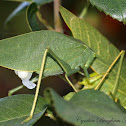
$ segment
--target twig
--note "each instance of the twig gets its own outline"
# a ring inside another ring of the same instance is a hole
[[[55,31],[63,33],[61,32],[63,32],[61,20],[59,12],[59,8],[61,4],[61,0],[54,0],[54,21]]]
[[[84,18],[87,13],[90,3],[89,0],[84,7],[79,17],[82,18]]]
[[[45,19],[43,19],[39,11],[37,12],[37,16],[40,22],[42,22],[42,24],[44,24],[47,29],[50,30],[54,30],[47,22]]]

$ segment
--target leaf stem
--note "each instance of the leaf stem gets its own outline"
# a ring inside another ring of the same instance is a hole
[[[90,3],[89,0],[84,7],[79,17],[82,18],[84,18],[87,13]]]
[[[63,32],[61,20],[59,12],[59,9],[61,4],[61,0],[54,0],[54,21],[55,31],[63,33],[61,32]]]
[[[42,24],[44,24],[47,29],[50,30],[54,30],[47,22],[45,19],[43,19],[39,11],[38,10],[36,14],[40,22],[42,22]]]
[[[12,96],[11,95],[24,87],[24,85],[21,85],[13,89],[9,90],[8,95],[8,96]]]
[[[116,77],[115,84],[113,88],[112,94],[114,98],[115,97],[119,86],[119,80],[121,69],[122,64],[125,52],[124,50],[123,52],[120,59],[118,70]]]
[[[24,88],[26,86],[23,85],[21,85],[13,89],[9,90],[8,95],[9,96],[10,96],[16,92]],[[30,80],[35,83],[36,82],[38,81],[38,76],[37,76],[32,79]]]
[[[124,50],[122,50],[112,63],[102,78],[99,83],[95,88],[95,90],[97,90],[101,87],[102,83],[107,75],[108,75],[109,72],[117,61],[122,54],[123,52],[124,54]]]

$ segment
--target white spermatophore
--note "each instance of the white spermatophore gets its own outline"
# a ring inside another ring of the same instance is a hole
[[[31,78],[32,74],[31,72],[21,71],[15,71],[15,73],[19,76],[17,77],[21,78],[23,85],[27,87],[28,89],[32,89],[35,88],[36,84],[29,80]]]

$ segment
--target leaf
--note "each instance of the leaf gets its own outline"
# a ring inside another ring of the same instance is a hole
[[[49,48],[57,57],[63,64],[64,62],[63,66],[67,66],[66,71],[68,71],[68,75],[69,75],[76,72],[86,63],[90,60],[94,60],[94,53],[90,48],[80,41],[69,36],[53,31],[42,30],[42,31],[31,32],[29,33],[10,38],[6,39],[0,40],[0,66],[6,67],[11,69],[25,71],[39,71],[40,69],[43,56],[45,49]],[[55,58],[54,60],[53,58],[49,53],[45,64],[44,76],[49,76],[63,73],[63,72],[61,68],[57,63]],[[68,70],[67,69],[67,68],[72,68]]]
[[[119,54],[119,50],[104,37],[100,32],[90,25],[84,20],[80,19],[71,13],[67,10],[65,8],[61,7],[60,11],[66,23],[71,30],[74,37],[81,40],[91,48],[93,49],[97,57],[94,61],[92,65],[93,70],[97,73],[100,74],[101,74],[105,73],[111,64],[117,56]],[[126,107],[126,87],[125,89],[126,81],[126,59],[124,59],[123,63],[120,77],[119,82],[119,87],[116,96],[120,100],[122,105],[125,107]],[[114,66],[103,84],[102,88],[100,90],[104,91],[107,94],[111,92],[112,92],[113,86],[115,83],[118,67],[118,61]]]
[[[24,2],[20,4],[19,5],[19,6],[12,11],[10,15],[6,18],[5,23],[6,24],[13,19],[13,18],[26,10],[26,7],[30,4],[28,2]]]
[[[126,112],[123,111],[119,109],[119,108],[108,96],[103,93],[99,91],[89,90],[81,91],[76,94],[72,97],[70,101],[66,101],[58,95],[55,91],[51,89],[47,89],[44,94],[49,103],[52,104],[53,107],[55,112],[59,118],[68,123],[78,126],[92,126],[109,126],[107,125],[114,126],[124,126],[125,122],[126,114]]]
[[[68,101],[75,95],[75,92],[72,92],[68,93],[68,94],[64,96],[64,99]]]
[[[109,15],[113,18],[117,19],[119,21],[123,21],[121,22],[126,23],[126,13],[125,15],[126,11],[126,1],[124,0],[88,0],[90,1],[92,5],[96,6],[99,10],[104,12],[105,14]]]
[[[54,1],[52,0],[7,0],[10,1],[14,1],[21,2],[23,3],[19,4],[19,6],[12,11],[10,15],[9,15],[5,21],[5,25],[6,24],[10,21],[16,16],[25,11],[27,7],[29,4],[34,2],[38,5],[40,5],[38,6],[43,5]]]
[[[8,125],[15,126],[31,126],[45,113],[47,106],[47,104],[45,100],[43,99],[45,98],[39,97],[38,100],[35,111],[33,118],[28,122],[21,125],[21,122],[25,120],[29,115],[31,110],[34,98],[34,96],[32,95],[14,95],[12,96],[11,96],[3,98],[0,99],[0,126],[10,126]]]
[[[11,1],[24,2],[25,1],[31,3],[35,2],[37,5],[43,5],[54,1],[52,0],[9,0],[7,1]]]
[[[41,30],[39,24],[37,20],[36,14],[38,10],[37,5],[36,3],[32,3],[28,6],[27,10],[26,14],[27,12],[27,22],[29,27],[31,31],[37,31]]]

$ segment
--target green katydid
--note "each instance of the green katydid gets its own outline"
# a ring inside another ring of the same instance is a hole
[[[44,67],[46,59],[47,53],[51,54],[57,61],[65,73],[67,73],[67,69],[65,68],[68,66],[64,65],[63,61],[54,54],[50,49],[46,49],[44,54],[41,66],[40,75],[39,73],[39,78],[37,86],[34,100],[32,109],[30,115],[27,119],[22,122],[22,123],[25,122],[29,121],[32,117],[35,109],[35,107],[37,100],[38,95],[41,81],[43,72],[44,71]],[[98,87],[103,81],[110,69],[112,69],[112,68],[115,63],[119,58],[121,55],[120,64],[120,65],[118,72],[117,82],[114,87],[117,88],[112,90],[117,90],[118,86],[119,82],[118,84],[119,76],[121,69],[120,67],[121,67],[125,51],[121,51],[114,61],[113,62],[112,64],[102,78],[99,84],[98,83]],[[67,76],[67,74],[65,74],[65,76],[68,82],[73,88],[75,91],[76,93],[77,91],[75,87],[74,87],[70,81]],[[115,95],[116,93],[116,91],[114,91],[112,95]],[[97,80],[99,77],[97,78],[96,76]]]
[[[35,100],[34,101],[30,116],[27,120],[27,121],[32,118],[34,111],[38,95],[41,80],[43,76],[45,77],[53,75],[57,75],[61,74],[65,71],[65,76],[70,85],[72,86],[76,93],[77,91],[68,78],[68,76],[77,72],[80,70],[80,67],[84,69],[85,74],[88,76],[88,74],[87,70],[93,61],[95,57],[95,53],[89,47],[79,40],[73,38],[69,36],[63,35],[63,34],[52,31],[48,31],[44,30],[46,31],[41,31],[33,32],[6,39],[0,41],[0,59],[2,59],[0,62],[0,66],[1,66],[15,70],[22,71],[26,71],[35,72],[40,70],[38,84],[36,90]],[[41,59],[42,61],[42,66],[41,63]]]
[[[88,74],[87,70],[93,61],[95,57],[95,53],[86,45],[80,41],[68,36],[52,31],[40,31],[36,32],[33,32],[6,39],[0,41],[0,59],[4,59],[0,61],[0,65],[11,69],[25,71],[32,71],[32,72],[40,70],[39,78],[34,101],[32,109],[30,115],[31,116],[24,121],[27,121],[32,118],[34,111],[39,91],[41,80],[43,76],[48,76],[61,74],[65,71],[65,76],[70,85],[72,86],[76,93],[77,91],[68,78],[68,76],[77,72],[80,70],[80,67],[84,69],[85,74],[88,76]],[[110,66],[110,69],[112,69],[112,66]],[[7,51],[5,50],[7,47]],[[117,59],[119,58],[118,56]],[[42,64],[41,62],[42,59]]]

